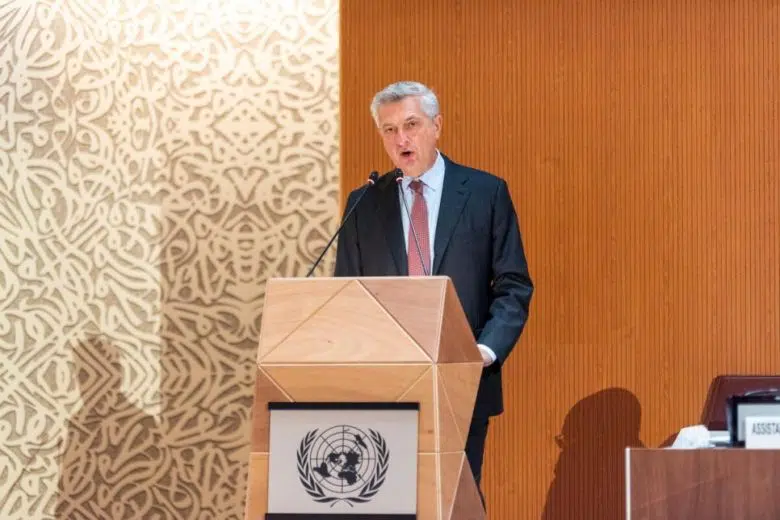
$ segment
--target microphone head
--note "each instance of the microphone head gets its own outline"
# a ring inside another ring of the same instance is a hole
[[[403,172],[400,168],[396,168],[394,172],[394,175],[396,179],[396,181],[400,181],[403,177],[404,176]]]
[[[377,171],[372,171],[369,176],[368,182],[371,184],[373,184],[378,180],[379,176],[379,175]]]

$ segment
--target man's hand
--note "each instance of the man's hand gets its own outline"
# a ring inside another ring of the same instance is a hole
[[[478,348],[482,356],[483,362],[483,368],[491,365],[495,362],[496,358],[495,354],[490,348],[481,344],[477,344]]]

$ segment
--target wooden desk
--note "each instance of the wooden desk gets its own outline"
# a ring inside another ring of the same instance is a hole
[[[780,450],[713,449],[687,450],[627,448],[626,453],[626,520],[727,520],[780,520]]]

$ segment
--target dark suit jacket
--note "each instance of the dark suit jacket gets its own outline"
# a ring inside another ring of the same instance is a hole
[[[475,416],[484,417],[500,414],[503,410],[501,368],[517,341],[527,321],[533,288],[528,269],[515,210],[505,181],[488,173],[457,164],[442,154],[445,162],[444,184],[434,243],[434,258],[431,275],[450,276],[477,342],[489,347],[497,354],[497,362],[483,370],[475,408]],[[408,273],[398,189],[393,171],[379,179],[365,194],[359,205],[342,229],[338,242],[335,276],[404,276]],[[346,209],[353,207],[362,187],[350,193]]]

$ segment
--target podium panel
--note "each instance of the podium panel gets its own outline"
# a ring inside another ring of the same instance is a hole
[[[401,520],[415,517],[416,508],[418,404],[413,403],[270,403],[270,439],[268,520],[300,517],[313,514],[351,514],[356,505],[360,505],[361,516],[366,519],[381,516]]]
[[[359,278],[275,279],[268,282],[258,355],[253,418],[252,449],[245,515],[246,520],[268,520],[301,518],[458,520],[482,520],[486,517],[464,450],[482,369],[482,359],[450,279],[446,277],[380,277]],[[298,410],[298,419],[286,422],[272,416],[275,410]],[[414,411],[414,420],[397,417],[389,423],[383,419],[383,403],[387,417],[393,412]],[[331,415],[304,414],[308,411],[331,411]],[[312,455],[316,443],[319,451]]]

